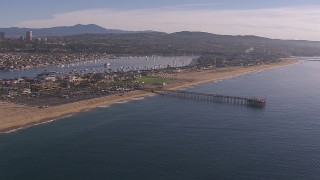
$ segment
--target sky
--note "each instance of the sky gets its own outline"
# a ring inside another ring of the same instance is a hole
[[[0,27],[20,27],[39,28],[61,26],[69,26],[77,24],[95,24],[110,29],[135,30],[152,30],[170,33],[181,31],[199,31],[212,33],[230,35],[253,35],[265,37],[282,39],[311,40],[320,41],[320,0],[202,0],[127,0],[18,0],[1,0],[0,13]]]

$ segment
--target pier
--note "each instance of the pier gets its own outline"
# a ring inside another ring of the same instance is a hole
[[[265,106],[266,102],[266,98],[259,98],[255,97],[251,98],[243,97],[229,96],[214,94],[203,93],[193,92],[179,90],[175,90],[155,89],[141,89],[143,90],[157,94],[162,95],[184,98],[189,99],[200,100],[213,102],[224,103],[242,105],[254,106],[261,107]]]

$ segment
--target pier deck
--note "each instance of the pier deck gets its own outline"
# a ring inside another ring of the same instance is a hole
[[[154,89],[141,89],[143,90],[157,94],[162,95],[177,97],[186,98],[188,99],[201,100],[209,101],[222,103],[237,104],[242,105],[257,106],[261,107],[265,106],[266,102],[266,98],[255,98],[257,97],[252,98],[242,97],[230,96],[214,94],[203,93],[193,92],[178,90],[155,89]]]

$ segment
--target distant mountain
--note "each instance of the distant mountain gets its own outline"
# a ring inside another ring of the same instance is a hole
[[[250,35],[239,35],[237,36],[213,34],[204,32],[197,32],[181,31],[183,32],[167,33],[158,32],[138,33],[116,34],[85,34],[69,36],[65,36],[64,39],[67,43],[78,42],[78,45],[83,44],[76,50],[83,51],[92,51],[111,52],[115,54],[132,54],[136,53],[145,54],[162,54],[169,55],[175,54],[182,55],[186,54],[205,55],[223,55],[234,56],[233,59],[242,59],[238,55],[242,53],[246,53],[248,49],[254,48],[254,50],[251,54],[262,55],[267,58],[282,57],[286,57],[291,55],[298,56],[320,56],[320,42],[313,41],[272,39]],[[96,46],[100,46],[100,48],[96,48]]]
[[[64,26],[48,28],[20,28],[16,27],[6,28],[0,28],[0,32],[4,32],[6,37],[14,37],[25,36],[26,31],[32,31],[34,37],[40,37],[59,36],[66,36],[84,34],[103,34],[110,33],[117,34],[130,33],[151,32],[149,31],[126,31],[114,29],[107,29],[100,26],[94,24],[90,24],[86,25],[76,24],[78,25],[70,26]]]

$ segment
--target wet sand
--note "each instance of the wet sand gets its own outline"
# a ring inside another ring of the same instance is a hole
[[[107,106],[119,102],[152,95],[153,94],[138,90],[119,95],[114,95],[72,103],[42,109],[40,108],[4,102],[0,102],[0,132],[9,132],[13,130],[43,122],[45,122],[63,117],[79,112],[96,108],[100,106]],[[264,65],[248,67],[232,67],[210,70],[200,70],[188,72],[182,72],[178,74],[177,79],[169,83],[167,87],[169,89],[181,89],[209,82],[227,79],[265,70],[289,65],[298,63],[300,61],[282,61],[282,62]]]

